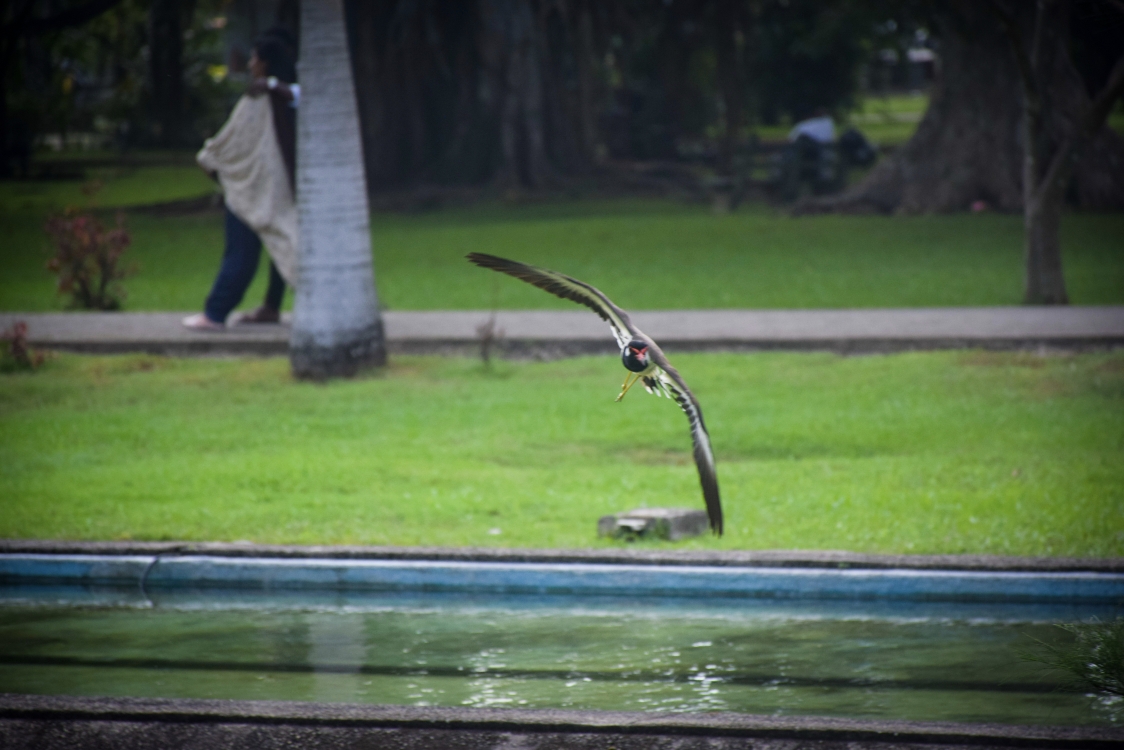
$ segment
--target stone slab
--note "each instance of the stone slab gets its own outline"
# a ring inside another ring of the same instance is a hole
[[[641,508],[625,512],[603,516],[598,520],[598,536],[630,540],[640,538],[653,538],[673,541],[703,535],[709,528],[708,518],[704,511],[692,509],[672,508]]]

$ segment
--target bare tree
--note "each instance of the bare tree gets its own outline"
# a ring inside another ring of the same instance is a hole
[[[297,197],[300,222],[300,245],[290,357],[293,374],[301,378],[318,379],[351,375],[365,367],[383,365],[386,360],[384,333],[375,291],[367,198],[361,139],[342,0],[306,0],[301,3],[300,71],[302,94],[298,115]]]
[[[1119,58],[1106,84],[1091,102],[1079,102],[1075,108],[1064,92],[1049,85],[1066,65],[1066,46],[1071,8],[1070,4],[1048,0],[1037,0],[1032,17],[1024,19],[1020,12],[1026,5],[1011,8],[998,0],[992,0],[990,6],[998,16],[1013,51],[1023,92],[1023,201],[1025,236],[1025,275],[1024,302],[1028,304],[1067,304],[1068,300],[1064,278],[1060,244],[1060,223],[1065,189],[1085,147],[1102,127],[1112,106],[1124,91],[1124,54]],[[1060,116],[1066,120],[1061,127],[1050,127]],[[1114,0],[1109,1],[1124,13],[1124,6]]]
[[[803,200],[794,210],[798,213],[841,212],[938,213],[964,210],[977,199],[1000,211],[1024,212],[1026,227],[1026,284],[1024,301],[1030,304],[1066,303],[1058,229],[1067,191],[1082,208],[1103,209],[1124,207],[1124,139],[1103,125],[1109,110],[1124,88],[1124,59],[1118,62],[1099,94],[1092,100],[1068,52],[1070,3],[1044,1],[1039,3],[959,0],[939,5],[933,17],[940,35],[940,65],[925,115],[911,139],[878,164],[863,180],[838,196]],[[1104,0],[1100,8],[1122,7],[1118,0]]]

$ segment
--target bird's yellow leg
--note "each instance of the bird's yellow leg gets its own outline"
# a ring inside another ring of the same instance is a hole
[[[638,373],[634,373],[630,372],[626,377],[621,392],[615,400],[617,402],[621,401],[632,386],[633,385],[640,380],[641,375]]]

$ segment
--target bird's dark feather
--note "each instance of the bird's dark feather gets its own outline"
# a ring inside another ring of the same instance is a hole
[[[632,324],[628,314],[613,303],[599,290],[574,278],[552,271],[482,253],[471,253],[466,257],[476,265],[505,273],[558,296],[589,307],[610,324],[622,350],[631,339],[639,339],[649,344],[652,361],[658,366],[659,378],[643,377],[644,385],[654,392],[668,392],[688,417],[692,436],[694,458],[698,471],[711,529],[720,536],[723,531],[723,517],[713,452],[700,405],[680,375],[654,341]]]
[[[666,356],[658,346],[653,346],[651,354],[652,358],[665,375],[664,384],[689,420],[693,445],[693,453],[699,476],[711,528],[720,536],[723,532],[723,518],[715,464],[712,448],[700,405],[676,369],[671,365]]]
[[[564,274],[544,269],[482,253],[471,253],[466,256],[474,264],[510,275],[551,293],[561,298],[576,302],[590,308],[610,324],[619,343],[632,337],[637,333],[627,313],[611,302],[604,294],[594,287]]]

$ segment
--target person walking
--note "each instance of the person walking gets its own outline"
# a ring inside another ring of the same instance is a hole
[[[183,326],[196,331],[224,331],[229,315],[242,300],[256,272],[263,242],[271,258],[269,284],[263,305],[230,321],[241,323],[277,323],[280,319],[280,309],[286,284],[296,285],[298,228],[295,198],[296,113],[300,92],[296,79],[295,55],[289,34],[281,30],[270,30],[256,41],[248,65],[253,80],[220,131],[205,143],[196,161],[222,185],[225,205],[224,227],[225,245],[222,262],[202,312],[184,318]]]

